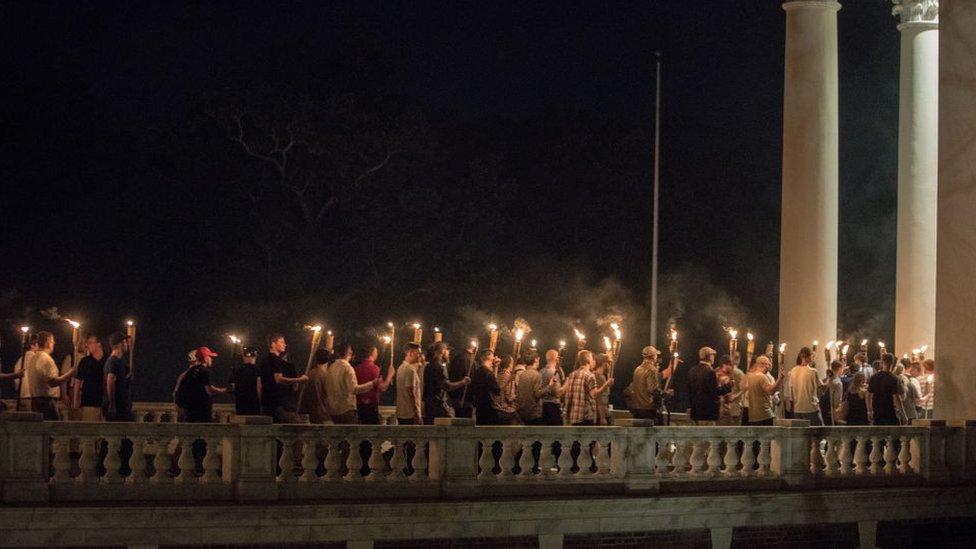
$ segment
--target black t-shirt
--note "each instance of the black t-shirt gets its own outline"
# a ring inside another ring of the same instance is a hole
[[[895,410],[894,396],[899,392],[898,380],[890,371],[881,371],[874,374],[869,381],[868,390],[872,395],[872,407],[874,423],[880,425],[898,425],[899,423]]]
[[[83,382],[81,390],[80,400],[80,405],[84,407],[97,407],[101,406],[104,396],[104,368],[107,356],[103,355],[102,359],[96,359],[90,355],[84,357],[79,361],[76,376],[77,379]]]
[[[439,364],[435,362],[427,365],[424,370],[423,387],[423,400],[425,408],[424,414],[426,418],[449,417],[454,417],[453,407],[448,402],[446,387],[448,383],[447,370],[447,364]]]
[[[186,422],[212,422],[212,399],[206,389],[210,384],[209,371],[205,366],[197,365],[190,367],[182,380],[183,388],[187,395]]]
[[[283,406],[290,410],[297,410],[297,397],[291,385],[279,384],[274,381],[274,373],[280,373],[285,377],[297,377],[295,366],[273,353],[268,353],[261,361],[259,369],[262,382],[262,405],[269,411],[279,406]]]
[[[452,382],[460,381],[471,371],[474,361],[474,354],[466,351],[455,356],[450,363],[448,373],[448,379]],[[462,387],[450,392],[450,396],[455,400],[458,404],[464,394],[464,388]]]
[[[131,383],[131,374],[127,360],[123,357],[116,357],[110,355],[106,361],[104,369],[104,375],[115,374],[115,389],[114,393],[115,409],[110,409],[107,393],[102,404],[107,421],[134,421],[134,416],[132,412]]]
[[[259,372],[256,364],[239,363],[233,368],[230,376],[229,383],[234,385],[235,408],[238,415],[255,415],[260,414],[260,402],[257,390],[257,381],[259,377]]]

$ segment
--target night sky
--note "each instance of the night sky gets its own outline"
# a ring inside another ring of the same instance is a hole
[[[724,345],[723,323],[753,328],[761,341],[776,340],[784,23],[780,1],[688,2],[154,2],[2,2],[0,12],[6,78],[0,94],[3,133],[0,306],[5,371],[17,357],[16,328],[25,322],[61,337],[56,354],[67,352],[67,325],[41,313],[52,306],[104,336],[131,317],[139,322],[137,399],[166,399],[187,351],[205,343],[225,353],[227,333],[241,333],[256,344],[270,330],[282,330],[293,340],[292,359],[301,363],[309,349],[301,325],[321,321],[345,338],[363,342],[388,320],[440,325],[459,346],[489,318],[507,324],[524,316],[544,345],[571,335],[574,321],[596,336],[600,320],[610,313],[623,315],[626,373],[647,340],[648,318],[655,50],[663,51],[661,158],[661,330],[673,319],[682,330],[685,355],[702,344]],[[840,328],[844,335],[890,338],[893,328],[899,35],[887,1],[846,1],[838,15],[840,63]],[[260,149],[276,115],[307,131],[283,172],[234,143],[234,120],[244,120],[249,143]],[[297,204],[291,190],[300,183],[310,189]],[[322,213],[312,221],[303,218],[302,203]],[[216,378],[227,375],[220,358]]]

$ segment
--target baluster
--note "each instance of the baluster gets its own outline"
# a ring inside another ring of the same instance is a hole
[[[385,462],[382,455],[382,440],[371,440],[370,449],[370,454],[367,461],[370,472],[366,478],[371,481],[378,480],[382,480],[386,479]]]
[[[101,482],[110,483],[117,483],[123,481],[119,472],[121,465],[121,459],[119,454],[120,446],[120,439],[116,436],[110,436],[106,439],[107,443],[107,453],[104,460],[104,467],[106,472]]]
[[[713,438],[708,441],[709,446],[706,461],[706,473],[710,475],[718,475],[720,472],[720,467],[722,463],[722,459],[720,449],[720,444],[719,439]]]
[[[324,480],[338,480],[342,477],[341,470],[342,463],[341,454],[341,439],[331,438],[324,444],[327,444],[327,452],[325,456],[324,463],[325,473],[323,477]]]
[[[759,442],[760,446],[759,453],[757,457],[757,465],[758,467],[756,472],[757,476],[762,477],[768,476],[770,471],[771,457],[771,453],[770,449],[771,443],[771,439],[760,439]]]
[[[705,440],[693,440],[691,443],[692,451],[689,459],[690,467],[689,474],[693,476],[702,474],[705,461]]]
[[[556,462],[554,451],[554,442],[556,441],[540,439],[539,441],[540,445],[539,464],[539,474],[537,478],[545,478],[553,476],[555,474]]]
[[[726,448],[722,461],[722,474],[726,476],[733,475],[736,471],[737,461],[737,453],[738,439],[734,438],[725,440]]]
[[[900,451],[898,455],[898,471],[902,474],[909,474],[912,469],[910,462],[911,456],[910,448],[911,444],[911,439],[906,436],[900,437],[901,445]]]
[[[170,439],[159,439],[156,444],[156,451],[154,459],[154,465],[155,473],[151,480],[156,483],[169,483],[173,482],[173,478],[170,472],[173,465],[173,460],[169,448]]]
[[[743,449],[740,461],[740,468],[739,472],[740,476],[747,477],[755,475],[753,467],[755,458],[754,453],[754,444],[753,437],[750,437],[743,441]]]
[[[573,441],[571,440],[561,441],[561,450],[557,460],[558,476],[563,479],[572,477],[574,474],[572,470],[573,464],[573,459],[571,454],[573,445]]]
[[[669,472],[668,468],[675,453],[672,449],[673,443],[667,439],[657,439],[657,452],[654,460],[655,470],[657,474],[663,476]]]
[[[898,437],[894,435],[889,435],[884,438],[885,445],[884,452],[884,472],[887,474],[893,474],[896,469],[896,463],[895,463],[897,455],[895,451],[895,447]]]
[[[521,454],[519,457],[518,465],[520,470],[518,479],[523,480],[535,478],[534,470],[535,464],[535,459],[533,455],[533,451],[534,439],[520,439],[517,441],[521,449]]]
[[[823,465],[819,448],[820,442],[820,437],[815,437],[810,441],[809,454],[809,461],[811,474],[820,475],[823,471]]]
[[[857,436],[854,441],[856,446],[854,452],[854,469],[855,475],[864,475],[868,473],[869,460],[869,456],[867,448],[868,442],[868,437],[862,436]]]
[[[394,449],[394,453],[391,459],[391,471],[388,477],[389,479],[400,480],[405,477],[404,470],[406,463],[405,448],[404,441],[395,439],[390,441],[392,442]],[[491,449],[489,445],[486,449],[490,454]]]
[[[824,472],[825,475],[832,475],[836,474],[838,467],[837,463],[838,457],[837,447],[839,443],[836,438],[828,438],[825,440],[826,446]]]
[[[493,470],[495,463],[493,452],[493,440],[481,440],[481,454],[479,458],[479,465],[480,471],[478,475],[478,479],[494,479],[494,474]]]
[[[871,474],[878,474],[881,470],[882,449],[881,448],[881,438],[877,436],[870,437],[872,447],[870,452],[869,459],[870,461],[869,470]]]
[[[514,461],[514,453],[513,449],[514,441],[510,440],[504,440],[500,442],[502,450],[498,462],[500,469],[499,478],[508,479],[513,477]]]
[[[84,483],[90,481],[97,480],[98,477],[95,465],[95,459],[97,455],[95,451],[96,443],[96,439],[92,437],[87,436],[81,438],[79,442],[80,457],[79,458],[79,474],[74,481],[80,483]]]
[[[54,436],[51,442],[53,458],[53,475],[51,480],[55,482],[68,482],[71,480],[70,471],[70,438],[65,436]]]
[[[911,471],[917,474],[921,473],[921,440],[919,436],[915,436],[911,438],[910,453],[911,451],[910,466]]]
[[[850,448],[851,440],[849,436],[844,436],[840,441],[840,450],[838,454],[839,464],[839,471],[842,476],[849,476],[852,470],[851,461],[851,453]]]
[[[132,445],[132,454],[129,460],[129,464],[131,472],[126,481],[131,484],[143,483],[147,480],[146,473],[146,460],[145,453],[146,441],[145,437],[139,436],[130,438]]]
[[[349,454],[347,459],[348,469],[348,473],[344,480],[360,480],[364,478],[362,473],[363,463],[361,452],[361,440],[357,437],[349,440]],[[417,472],[413,475],[416,476]]]
[[[302,473],[297,479],[302,482],[313,482],[319,480],[316,470],[319,462],[317,452],[317,446],[315,438],[308,437],[301,439],[302,443],[302,457],[301,461]]]
[[[180,445],[181,451],[177,463],[179,469],[179,473],[174,481],[179,484],[184,484],[195,480],[195,462],[193,454],[193,446],[195,441],[195,437],[185,435],[180,438]]]
[[[221,437],[210,437],[205,439],[206,451],[203,461],[204,474],[198,479],[200,483],[216,483],[221,479],[218,475],[218,470],[221,462],[220,458],[221,450]]]
[[[609,474],[608,467],[608,455],[604,441],[595,440],[592,444],[591,449],[592,459],[596,466],[596,470],[593,476]],[[586,466],[586,473],[590,473],[590,468]],[[583,471],[581,468],[581,474]]]
[[[682,441],[674,441],[673,474],[681,476],[689,473],[687,468],[689,463],[688,458],[687,446],[689,443]]]
[[[295,480],[294,471],[295,460],[294,457],[294,439],[282,438],[278,439],[281,446],[281,454],[278,461],[278,467],[280,470],[278,477],[278,482],[289,482]]]

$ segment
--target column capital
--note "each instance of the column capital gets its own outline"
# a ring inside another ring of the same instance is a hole
[[[903,30],[909,26],[932,26],[937,27],[939,22],[939,0],[892,0],[893,6],[891,14],[900,18],[898,29]]]
[[[841,7],[840,3],[834,0],[788,0],[782,4],[782,8],[787,11],[790,11],[796,9],[809,9],[814,8],[825,9],[829,9],[837,12]]]

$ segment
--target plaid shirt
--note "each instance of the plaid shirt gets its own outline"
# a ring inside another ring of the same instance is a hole
[[[566,416],[570,425],[583,421],[596,419],[595,399],[591,396],[590,391],[596,388],[596,379],[594,374],[586,369],[579,369],[572,372],[565,381],[568,386],[565,395]]]

